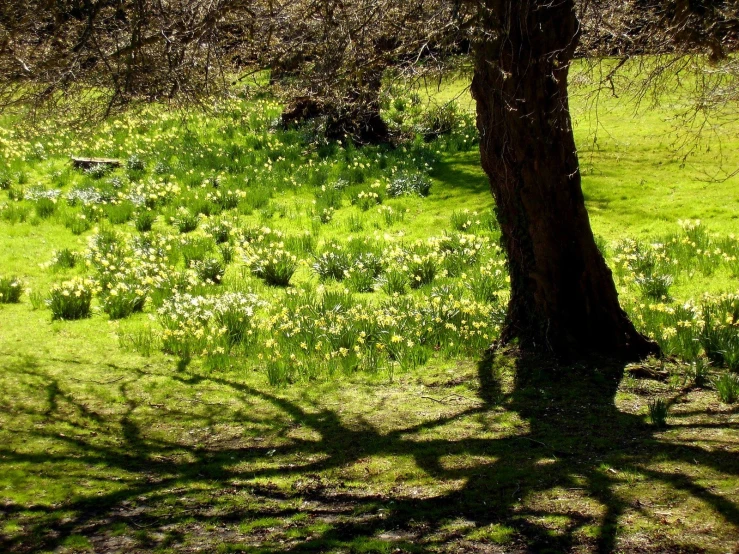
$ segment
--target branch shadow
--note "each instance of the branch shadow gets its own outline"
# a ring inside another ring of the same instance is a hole
[[[107,440],[92,439],[76,421],[70,428],[81,431],[64,437],[43,428],[10,430],[31,440],[52,439],[67,447],[57,452],[21,452],[0,446],[0,471],[23,463],[48,476],[49,468],[69,462],[107,467],[128,474],[117,489],[101,495],[73,495],[54,506],[33,501],[0,503],[0,517],[23,519],[22,531],[0,535],[0,552],[27,552],[56,549],[78,534],[88,538],[97,550],[107,550],[117,525],[134,531],[139,541],[125,544],[128,551],[146,551],[155,547],[186,550],[185,534],[214,534],[210,541],[244,552],[319,552],[335,550],[394,551],[476,551],[481,543],[507,552],[630,551],[629,544],[622,544],[622,518],[631,512],[653,517],[648,502],[633,504],[619,492],[626,476],[636,474],[705,504],[728,526],[739,529],[739,505],[687,473],[647,467],[651,460],[700,465],[724,475],[739,477],[739,461],[733,453],[666,441],[640,418],[618,410],[614,400],[624,367],[606,361],[563,367],[543,358],[517,355],[512,382],[506,382],[500,357],[488,356],[477,364],[478,400],[472,405],[418,423],[384,432],[364,418],[348,425],[339,413],[320,404],[295,401],[218,375],[175,375],[171,380],[193,391],[209,385],[229,392],[238,415],[233,424],[255,424],[247,408],[258,401],[272,407],[279,416],[274,428],[298,427],[311,431],[313,439],[281,433],[276,444],[244,441],[197,443],[158,437],[141,421],[140,412],[147,407],[130,390],[148,374],[139,370],[115,385],[125,407],[113,418],[89,409],[57,380],[39,390],[47,396],[47,409],[38,412],[39,417],[72,420],[58,404],[63,400],[77,419],[81,418]],[[377,457],[409,456],[431,486],[348,486],[339,478],[347,468]],[[496,435],[447,437],[435,433],[449,424],[497,413],[515,414],[520,424]],[[161,415],[175,422],[211,426],[224,419],[217,406],[198,415],[172,409]],[[237,524],[266,518],[274,522],[275,534]],[[698,549],[700,545],[672,544],[665,538],[654,550]],[[39,375],[39,367],[14,368],[20,373]],[[292,482],[288,488],[272,481]]]

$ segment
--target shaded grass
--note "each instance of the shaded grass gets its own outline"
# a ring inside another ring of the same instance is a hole
[[[123,547],[129,551],[190,550],[316,552],[464,551],[471,544],[498,546],[506,551],[641,551],[645,543],[657,551],[690,550],[725,551],[734,547],[739,518],[735,489],[739,483],[735,412],[700,390],[671,390],[653,381],[650,394],[619,385],[622,368],[596,362],[588,367],[559,367],[546,360],[519,358],[514,351],[480,363],[434,363],[422,371],[406,373],[392,386],[356,380],[351,384],[331,382],[273,392],[253,371],[210,372],[192,366],[185,372],[173,372],[168,358],[135,359],[88,347],[78,359],[64,358],[65,348],[51,346],[43,358],[11,354],[12,335],[0,345],[4,391],[0,453],[3,526],[0,545],[4,552],[25,552],[90,546],[97,551]],[[669,428],[661,431],[646,423],[647,400],[654,394],[668,395],[673,403]]]

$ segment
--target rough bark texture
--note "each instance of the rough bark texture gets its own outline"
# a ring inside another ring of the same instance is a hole
[[[637,332],[620,306],[612,275],[596,246],[585,207],[578,161],[569,112],[567,86],[568,68],[579,39],[579,29],[573,0],[487,0],[484,27],[491,33],[476,46],[472,93],[477,103],[477,123],[481,136],[482,165],[490,179],[510,268],[512,292],[502,342],[517,338],[522,348],[548,351],[567,357],[593,353],[635,359],[658,351],[657,346]]]

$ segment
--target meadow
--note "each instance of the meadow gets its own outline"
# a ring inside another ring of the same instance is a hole
[[[601,98],[595,119],[592,103],[574,94],[573,107],[587,205],[599,246],[613,270],[624,307],[640,330],[658,341],[666,357],[624,368],[606,361],[563,368],[546,359],[484,354],[501,329],[508,293],[508,278],[488,183],[480,168],[474,119],[460,79],[435,89],[398,93],[387,99],[383,114],[403,140],[398,146],[356,146],[323,140],[319,122],[296,129],[279,128],[280,104],[246,90],[201,112],[180,112],[160,106],[143,106],[90,129],[72,131],[62,115],[31,129],[6,118],[0,133],[0,384],[0,549],[7,551],[315,552],[731,551],[739,529],[736,401],[739,397],[739,238],[733,233],[739,214],[739,178],[709,179],[739,165],[739,128],[726,129],[721,156],[704,147],[685,159],[671,149],[673,118],[683,107],[677,99],[636,114],[628,99]],[[115,157],[122,164],[73,167],[70,156]]]

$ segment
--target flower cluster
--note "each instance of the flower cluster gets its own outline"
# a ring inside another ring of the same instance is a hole
[[[93,295],[97,289],[96,283],[90,279],[74,278],[74,279],[57,284],[52,287],[47,300],[47,304],[51,310],[53,319],[73,320],[88,317],[90,314],[90,308]]]

